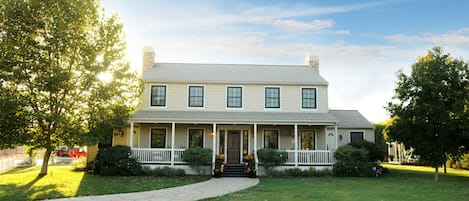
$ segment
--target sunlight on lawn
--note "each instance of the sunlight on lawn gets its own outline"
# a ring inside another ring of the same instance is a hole
[[[18,168],[6,173],[0,174],[0,200],[32,200],[43,199],[51,197],[72,197],[76,195],[78,189],[81,181],[84,175],[84,172],[75,172],[71,166],[50,166],[48,174],[42,177],[37,177],[41,167],[34,166],[36,167]]]
[[[426,166],[418,166],[402,165],[382,164],[385,167],[391,170],[399,170],[412,171],[426,173],[434,173],[434,168]],[[459,169],[447,168],[447,174],[449,175],[460,176],[464,176],[469,177],[469,171],[467,170]],[[439,171],[440,174],[443,174],[443,169],[441,166],[438,171]]]

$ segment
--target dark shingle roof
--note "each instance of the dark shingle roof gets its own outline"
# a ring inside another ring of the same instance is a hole
[[[338,125],[337,123],[338,128],[374,128],[373,124],[370,123],[359,111],[355,110],[330,110],[329,113],[333,115],[338,121]]]

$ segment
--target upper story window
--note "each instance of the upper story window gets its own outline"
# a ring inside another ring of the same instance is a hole
[[[317,108],[316,99],[316,88],[302,88],[302,108],[305,109],[315,109]]]
[[[151,88],[151,106],[158,106],[162,107],[166,106],[166,86],[164,85],[152,85]]]
[[[278,87],[266,87],[265,90],[265,108],[280,108],[280,88]]]
[[[364,132],[358,131],[360,132],[355,131],[354,132],[350,132],[350,141],[351,143],[356,142],[363,141],[364,139]]]
[[[227,87],[227,107],[230,108],[242,108],[242,87]]]
[[[189,86],[189,93],[188,106],[191,107],[204,107],[204,87],[202,86]]]

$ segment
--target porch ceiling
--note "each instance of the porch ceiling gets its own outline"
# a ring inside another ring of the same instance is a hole
[[[241,124],[250,124],[254,123],[263,124],[291,124],[295,123],[299,124],[320,125],[335,125],[338,121],[331,113],[297,113],[275,112],[220,112],[198,111],[155,111],[147,110],[145,111],[139,110],[132,115],[130,119],[132,121],[145,123],[146,122],[158,122],[165,123],[163,122],[192,123],[218,123]]]

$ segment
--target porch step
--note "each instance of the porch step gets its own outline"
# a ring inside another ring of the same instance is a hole
[[[249,177],[249,174],[245,173],[245,169],[243,164],[227,164],[225,168],[225,170],[221,176],[224,177]]]

